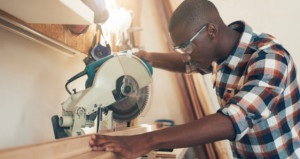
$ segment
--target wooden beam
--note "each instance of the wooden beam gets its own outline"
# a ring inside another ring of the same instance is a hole
[[[90,147],[89,142],[91,135],[84,135],[86,136],[73,137],[37,144],[27,146],[23,146],[19,147],[0,150],[0,159],[13,159],[28,158],[32,159],[34,158],[38,159],[51,158],[60,158],[64,159],[69,158],[83,159],[88,158],[93,158],[97,159],[99,158],[103,159],[108,158],[116,159],[120,157],[110,152],[92,152]],[[150,125],[147,127],[138,127],[130,128],[120,131],[104,133],[102,134],[106,135],[110,135],[114,136],[119,135],[134,135],[143,133],[151,131],[157,130],[157,125]]]
[[[214,108],[213,104],[209,95],[208,94],[208,90],[205,83],[203,76],[199,74],[193,74],[192,77],[195,85],[196,93],[196,94],[201,102],[203,112],[205,116],[215,113],[216,111]],[[226,141],[219,141],[213,143],[215,150],[217,154],[218,158],[229,158],[231,157],[230,152],[228,149],[228,147]]]
[[[77,155],[67,158],[70,159],[121,159],[121,157],[117,155],[116,154],[111,152],[95,151],[91,151],[89,152],[88,152]]]
[[[88,143],[90,139],[90,135],[85,136],[75,137],[64,139],[60,139],[55,141],[38,144],[31,145],[29,146],[25,146],[14,148],[2,150],[0,152],[0,159],[6,159],[33,158],[66,158],[79,154],[87,152],[92,150],[91,149]]]
[[[190,77],[192,77],[195,87],[196,91],[196,95],[199,99],[201,102],[203,112],[205,116],[212,114],[216,112],[216,110],[215,110],[206,86],[203,76],[200,74],[194,74]]]

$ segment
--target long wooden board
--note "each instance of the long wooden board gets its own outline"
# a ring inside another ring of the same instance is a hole
[[[120,158],[117,155],[109,152],[92,152],[90,147],[89,142],[91,135],[84,135],[86,136],[72,137],[64,139],[60,139],[55,141],[48,142],[26,146],[19,147],[1,150],[0,151],[0,159],[17,159],[24,158],[32,159],[63,158],[77,158],[75,159],[93,158],[97,159],[99,158],[103,159],[107,158],[114,159]],[[102,134],[109,135],[132,135],[139,134],[151,131],[157,130],[157,125],[151,125],[147,127],[136,127],[118,131],[112,132],[104,133]]]

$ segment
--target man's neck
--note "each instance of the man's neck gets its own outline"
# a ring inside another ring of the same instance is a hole
[[[218,52],[220,53],[217,62],[223,61],[228,58],[228,56],[232,53],[239,43],[241,35],[242,35],[241,33],[234,30],[226,26],[220,30],[223,30],[222,35],[220,41],[219,50]]]

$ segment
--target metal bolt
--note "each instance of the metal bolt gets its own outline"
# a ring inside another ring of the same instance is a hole
[[[85,110],[83,108],[80,108],[77,110],[77,114],[80,116],[84,114]]]

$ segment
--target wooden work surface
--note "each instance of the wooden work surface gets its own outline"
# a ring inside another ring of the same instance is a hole
[[[84,159],[88,158],[93,159],[119,159],[119,156],[111,152],[96,151],[92,151],[89,145],[89,141],[92,135],[86,135],[84,136],[72,137],[63,139],[59,139],[54,141],[37,144],[19,147],[0,150],[0,159],[18,159],[22,158],[29,159],[44,159],[48,158],[51,159],[55,158],[66,159]],[[139,134],[151,131],[154,131],[158,129],[156,125],[150,125],[146,127],[135,127],[113,132],[107,132],[102,134],[115,136],[118,135],[132,135]],[[157,153],[157,156],[170,156],[167,158],[176,158],[176,155],[168,153],[164,154],[161,153]]]
[[[92,135],[84,135],[86,136],[73,137],[62,139],[44,143],[20,147],[3,150],[0,151],[0,159],[4,159],[35,158],[39,159],[48,158],[76,158],[86,158],[86,156],[97,156],[103,158],[105,155],[109,158],[117,158],[112,153],[104,152],[92,152],[92,151],[89,145],[89,141]],[[109,135],[131,135],[143,133],[147,132],[147,127],[134,127],[136,128],[131,128],[119,131],[104,133],[102,134]],[[152,125],[151,128],[152,130],[156,129],[156,126]]]

